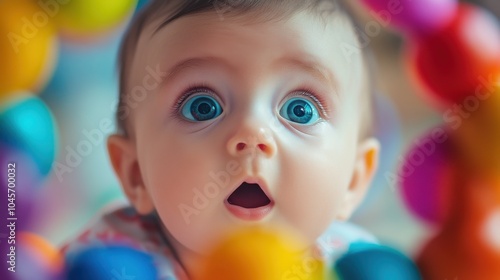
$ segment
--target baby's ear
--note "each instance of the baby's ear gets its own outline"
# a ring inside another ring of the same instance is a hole
[[[370,185],[378,167],[378,163],[380,150],[380,144],[378,140],[374,138],[368,138],[359,144],[358,151],[355,163],[353,175],[349,188],[344,198],[344,204],[337,218],[341,220],[347,220],[362,201]]]
[[[138,161],[138,159],[135,144],[131,139],[120,135],[112,135],[108,138],[107,143],[108,153],[114,170],[121,184],[122,188],[129,200],[133,205],[138,213],[146,215],[150,213],[155,209],[151,198],[144,184]]]

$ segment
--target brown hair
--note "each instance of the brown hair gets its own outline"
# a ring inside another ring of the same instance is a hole
[[[118,132],[127,135],[126,120],[129,114],[129,104],[127,104],[127,81],[139,38],[145,27],[154,22],[160,22],[155,30],[157,30],[182,17],[199,13],[210,12],[215,12],[224,17],[235,16],[248,13],[252,11],[257,18],[264,20],[277,20],[284,19],[298,12],[307,10],[316,12],[320,19],[324,19],[336,11],[342,11],[349,15],[348,9],[339,0],[154,0],[135,17],[124,36],[119,55],[119,100],[116,117]]]

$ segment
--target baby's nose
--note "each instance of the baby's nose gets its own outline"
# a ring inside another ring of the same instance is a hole
[[[237,131],[229,140],[227,146],[228,152],[233,156],[237,156],[246,154],[251,153],[259,153],[267,157],[272,157],[276,152],[276,145],[275,140],[273,134],[270,129],[259,125],[251,124],[246,123],[240,126]]]

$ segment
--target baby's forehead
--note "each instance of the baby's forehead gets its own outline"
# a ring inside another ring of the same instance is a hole
[[[143,12],[142,16],[143,20],[139,20],[139,25],[145,25],[157,20],[161,20],[159,27],[166,25],[180,18],[193,15],[207,13],[215,13],[220,21],[224,21],[225,19],[243,16],[249,16],[256,21],[277,20],[284,20],[297,13],[305,11],[310,13],[316,17],[327,19],[336,14],[346,14],[346,8],[337,0],[236,0],[219,0],[215,1],[185,0],[171,0],[167,2],[163,0],[153,0],[151,5]]]
[[[352,45],[357,44],[357,39],[349,17],[344,8],[337,0],[269,0],[265,1],[247,0],[219,0],[214,3],[210,1],[186,0],[174,0],[167,2],[157,0],[152,2],[149,8],[132,23],[132,36],[128,33],[127,37],[135,37],[136,40],[129,40],[135,47],[127,49],[127,39],[124,44],[122,59],[134,58],[138,54],[150,51],[155,48],[161,48],[162,41],[180,41],[186,37],[207,37],[214,35],[214,31],[227,30],[237,25],[251,26],[257,24],[265,24],[271,27],[283,24],[282,22],[302,20],[298,25],[306,25],[312,29],[311,23],[317,23],[316,28],[330,28],[335,27],[338,31],[332,31],[319,38],[315,38],[315,44],[326,44],[328,40],[344,41]],[[180,27],[185,28],[176,32],[161,32],[165,29],[174,29]],[[202,33],[195,31],[207,26],[212,28],[205,28]],[[339,38],[339,33],[349,34],[343,38]],[[125,71],[130,70],[132,65],[128,64],[128,69],[121,69]]]
[[[218,24],[223,23],[238,22],[242,24],[275,23],[275,24],[292,19],[296,17],[306,15],[311,20],[322,22],[325,27],[330,23],[334,22],[338,25],[338,21],[350,21],[350,15],[337,0],[269,0],[265,1],[245,0],[219,0],[214,3],[211,1],[205,1],[185,0],[185,5],[175,8],[175,5],[158,5],[156,10],[154,6],[146,10],[142,17],[144,19],[138,21],[140,35],[147,34],[152,37],[157,34],[159,30],[176,22],[185,18],[196,18],[203,21],[203,24]],[[178,2],[174,0],[173,3]]]
[[[168,55],[167,50],[172,47],[184,44],[181,49],[188,52],[194,44],[204,44],[211,43],[223,48],[227,41],[232,41],[236,38],[241,38],[255,30],[265,31],[258,36],[254,36],[255,40],[251,43],[255,50],[261,52],[266,50],[258,47],[266,47],[260,42],[284,37],[288,48],[298,43],[305,45],[309,45],[310,49],[330,48],[330,52],[339,52],[350,48],[351,56],[360,55],[359,42],[355,30],[349,21],[344,15],[337,13],[329,14],[328,21],[318,18],[316,14],[311,11],[301,11],[290,14],[285,18],[277,16],[271,18],[261,14],[260,17],[255,17],[252,11],[222,18],[215,11],[189,15],[163,25],[164,19],[158,18],[145,27],[139,36],[135,54],[147,53],[151,55],[160,52]],[[290,38],[285,38],[282,34],[288,34]],[[299,42],[296,38],[301,38],[304,42]],[[357,51],[351,50],[358,47]]]
[[[194,15],[179,19],[164,26],[159,27],[153,24],[149,27],[149,34],[141,36],[139,41],[134,65],[138,70],[145,70],[145,66],[160,62],[164,65],[163,69],[171,68],[175,64],[181,63],[181,69],[183,68],[215,64],[226,59],[230,65],[233,60],[241,62],[245,61],[241,56],[251,57],[246,66],[255,65],[255,59],[264,59],[266,63],[269,59],[284,60],[281,65],[303,70],[321,76],[329,77],[327,68],[333,64],[343,68],[349,58],[360,59],[360,52],[347,57],[342,52],[343,45],[352,46],[358,41],[347,22],[333,21],[326,25],[308,12],[295,13],[285,20],[256,20],[243,14],[236,17],[231,17],[220,20],[217,14],[207,13]],[[182,60],[188,60],[183,65]]]

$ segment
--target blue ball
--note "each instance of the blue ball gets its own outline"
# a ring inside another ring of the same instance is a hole
[[[41,175],[45,176],[49,173],[55,158],[58,144],[57,129],[54,119],[50,110],[40,98],[30,95],[26,95],[10,103],[4,105],[3,109],[0,109],[0,142],[6,145],[14,147],[26,153],[36,164]]]
[[[402,279],[407,280],[418,280],[422,279],[416,266],[411,260],[401,253],[396,250],[386,246],[362,243],[354,243],[346,254],[341,257],[334,265],[334,269],[341,280],[398,280]]]
[[[145,253],[125,246],[114,245],[105,247],[93,247],[85,250],[67,259],[66,275],[66,279],[73,280],[84,280],[91,279],[95,280],[124,279],[134,279],[155,280],[159,277],[151,255]]]

